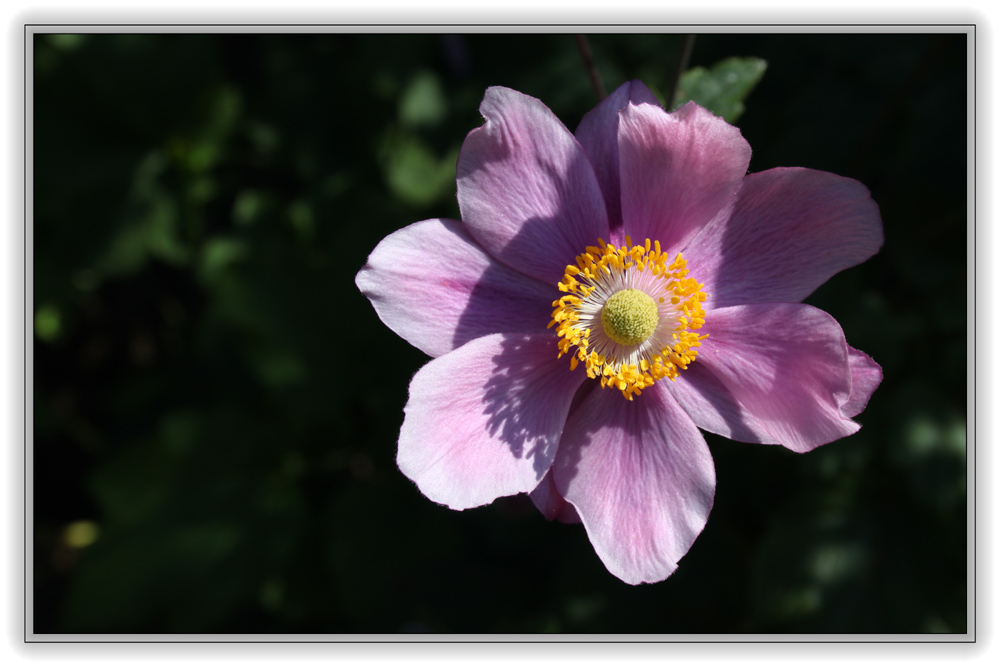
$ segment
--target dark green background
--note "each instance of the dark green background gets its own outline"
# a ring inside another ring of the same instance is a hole
[[[763,58],[769,66],[737,123],[754,150],[750,171],[801,165],[853,177],[868,185],[884,216],[886,244],[877,257],[832,279],[808,300],[839,319],[850,342],[881,363],[886,377],[860,418],[860,433],[804,455],[707,436],[717,466],[718,490],[707,527],[673,576],[658,585],[627,586],[605,571],[580,526],[548,523],[523,495],[459,513],[427,501],[394,466],[395,444],[410,377],[427,359],[381,323],[352,280],[379,239],[406,224],[431,217],[457,217],[453,163],[465,134],[482,122],[476,109],[487,85],[506,85],[540,98],[572,129],[595,102],[573,35],[36,35],[33,46],[33,274],[36,335],[33,344],[33,623],[35,632],[503,633],[967,632],[966,406],[967,402],[967,77],[965,35],[698,35],[689,65],[707,67],[732,56]],[[662,96],[670,87],[681,39],[672,35],[590,35],[595,62],[607,89],[640,77]]]

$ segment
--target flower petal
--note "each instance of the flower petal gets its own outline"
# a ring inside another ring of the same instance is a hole
[[[715,473],[711,455],[702,435],[673,398],[658,382],[630,403],[616,390],[595,390],[589,394],[569,418],[552,472],[558,492],[575,506],[599,557],[613,574],[629,584],[660,581],[672,573],[704,527],[712,506],[715,486]]]
[[[490,87],[486,93],[479,110],[487,120],[485,125],[469,133],[462,147],[457,164],[457,195],[462,217],[472,236],[493,256],[519,271],[553,285],[561,279],[565,269],[586,246],[595,244],[598,237],[607,239],[609,231],[605,206],[592,166],[575,138],[546,106],[536,99],[506,88]]]
[[[676,380],[665,385],[685,411],[699,428],[741,442],[777,444],[767,433],[765,429],[711,370],[706,362],[707,358],[702,350],[695,362],[679,375]]]
[[[669,389],[699,427],[735,440],[768,444],[780,444],[794,451],[803,452],[854,433],[861,427],[842,411],[842,407],[860,405],[873,390],[871,369],[862,362],[858,361],[859,391],[857,400],[852,401],[852,367],[843,333],[837,321],[825,312],[804,304],[753,304],[712,310],[706,313],[704,331],[710,336],[703,340],[697,359]]]
[[[478,338],[426,364],[413,378],[400,434],[397,462],[401,471],[415,483],[428,498],[457,510],[490,503],[498,497],[530,492],[537,487],[551,465],[573,396],[585,376],[581,369],[571,373],[567,359],[557,359],[553,335],[548,333],[537,335],[496,334]]]
[[[619,147],[622,214],[625,234],[630,234],[634,243],[642,243],[645,238],[659,240],[664,249],[672,253],[679,249],[713,219],[740,185],[749,164],[751,149],[738,129],[693,103],[688,103],[671,114],[652,104],[629,105],[620,112]]]
[[[558,520],[563,523],[571,524],[580,523],[581,519],[573,506],[565,500],[557,490],[550,470],[536,488],[529,495],[534,504],[548,520]]]
[[[558,296],[553,288],[517,272],[491,258],[472,239],[459,221],[434,219],[416,223],[391,234],[379,243],[356,278],[356,284],[371,302],[382,321],[400,336],[432,357],[440,356],[475,338],[492,333],[544,331],[551,318],[551,301]]]
[[[866,407],[869,399],[881,382],[883,376],[880,366],[866,354],[852,347],[848,346],[850,368],[852,378],[851,393],[848,401],[840,406],[842,415],[849,418],[860,414]]]
[[[576,138],[590,159],[598,179],[606,204],[609,224],[613,232],[622,225],[618,143],[619,111],[630,103],[660,105],[655,96],[641,81],[635,80],[623,84],[583,117],[575,133]],[[623,243],[623,238],[612,241],[618,244]]]
[[[684,249],[683,254],[694,277],[705,284],[710,306],[721,307],[746,303],[799,302],[839,271],[863,262],[877,252],[883,241],[881,218],[867,188],[855,180],[820,171],[798,168],[777,168],[747,176],[742,187],[726,209]]]

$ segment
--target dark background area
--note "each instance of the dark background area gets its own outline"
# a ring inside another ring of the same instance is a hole
[[[487,507],[457,513],[428,501],[395,467],[395,446],[409,379],[427,359],[381,323],[352,280],[379,239],[412,221],[458,216],[453,168],[463,137],[482,122],[476,109],[487,85],[506,85],[543,100],[571,130],[596,102],[573,35],[34,35],[33,134],[33,508],[32,578],[35,632],[360,633],[752,633],[962,633],[967,631],[966,405],[967,401],[967,83],[965,35],[698,35],[689,66],[706,67],[733,56],[762,58],[768,66],[737,123],[754,150],[750,170],[799,165],[854,177],[869,187],[884,216],[886,244],[875,258],[835,277],[807,300],[840,320],[849,342],[881,363],[885,378],[861,416],[861,432],[803,455],[707,435],[719,476],[714,508],[705,530],[673,576],[658,585],[628,586],[605,571],[580,526],[546,522],[525,496],[502,499]],[[588,40],[607,90],[639,77],[662,96],[670,90],[681,44],[679,35],[595,35]]]

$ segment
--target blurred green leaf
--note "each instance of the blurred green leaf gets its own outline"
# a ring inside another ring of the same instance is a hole
[[[426,143],[416,136],[400,133],[392,133],[387,139],[384,149],[386,178],[387,184],[395,196],[411,205],[424,207],[453,192],[455,185],[455,171],[458,154],[457,146],[441,158],[437,157]]]
[[[100,499],[103,516],[100,539],[89,546],[84,556],[84,565],[68,600],[66,623],[76,631],[84,632],[108,626],[125,630],[140,627],[154,618],[168,618],[175,631],[204,631],[243,604],[273,604],[273,595],[261,602],[255,593],[271,579],[296,538],[301,522],[301,498],[287,478],[274,471],[282,466],[272,443],[277,442],[277,433],[226,409],[207,414],[184,410],[164,417],[153,438],[137,444],[94,475],[94,494]]]
[[[35,332],[38,337],[46,342],[50,342],[58,338],[62,328],[62,318],[59,309],[55,305],[49,304],[45,304],[36,310],[35,321]]]
[[[736,123],[744,110],[744,101],[764,75],[767,65],[765,61],[759,58],[744,58],[732,57],[717,63],[710,68],[696,67],[687,71],[682,75],[675,104],[675,108],[689,101],[693,101],[725,119],[728,123]]]
[[[276,387],[282,387],[298,383],[304,379],[307,373],[307,369],[299,357],[292,350],[276,348],[252,348],[249,354],[255,370],[265,384]]]
[[[312,209],[308,203],[304,201],[298,200],[291,203],[288,208],[287,213],[289,222],[298,235],[302,238],[312,238],[315,228],[315,217]]]
[[[406,88],[400,100],[400,120],[406,126],[416,127],[437,125],[443,120],[447,112],[447,103],[439,79],[432,71],[422,71],[416,75]]]
[[[83,549],[93,544],[98,539],[100,531],[99,526],[91,521],[83,520],[71,523],[65,529],[64,538],[68,546],[78,549]]]
[[[903,385],[893,398],[891,407],[897,418],[897,429],[889,443],[888,454],[891,461],[907,475],[914,497],[939,511],[948,511],[961,506],[966,497],[966,458],[967,438],[965,416],[948,407],[944,396],[935,384],[920,380]]]
[[[133,273],[141,269],[150,258],[156,258],[172,263],[184,263],[189,257],[188,249],[180,237],[178,208],[175,200],[161,182],[167,167],[166,161],[160,152],[152,152],[145,157],[136,169],[130,196],[117,232],[111,239],[103,254],[95,261],[94,270],[102,277]]]
[[[224,236],[212,237],[204,246],[202,250],[200,271],[203,279],[207,282],[214,282],[231,266],[249,257],[250,249],[245,241],[239,238]]]
[[[50,43],[57,49],[65,51],[74,51],[80,48],[85,42],[88,36],[83,34],[54,34],[48,36]]]
[[[269,199],[267,194],[256,190],[248,189],[239,192],[236,196],[233,206],[232,216],[235,223],[240,226],[244,226],[252,224],[258,220],[265,211],[269,203]]]
[[[825,632],[923,632],[924,613],[933,605],[934,587],[913,587],[906,584],[915,577],[933,576],[923,563],[910,557],[914,550],[926,548],[895,514],[873,511],[860,502],[847,511],[823,511],[821,493],[814,496],[809,506],[795,507],[772,518],[771,527],[758,554],[753,582],[754,632],[815,632],[822,628]]]

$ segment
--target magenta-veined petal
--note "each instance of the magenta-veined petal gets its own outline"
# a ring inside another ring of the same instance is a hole
[[[580,518],[573,505],[567,502],[557,490],[550,470],[539,484],[529,495],[534,504],[547,519],[569,524],[580,523]]]
[[[490,503],[498,497],[534,491],[551,466],[572,399],[585,376],[582,370],[570,371],[567,358],[556,360],[557,350],[552,334],[530,335],[496,334],[476,339],[426,364],[412,380],[399,440],[397,462],[401,471],[430,499],[457,510]]]
[[[842,329],[833,317],[818,309],[804,304],[751,304],[707,311],[703,331],[710,335],[702,341],[697,360],[668,388],[699,427],[736,440],[782,445],[794,451],[803,452],[856,432],[861,427],[842,411],[842,406],[861,403],[874,388],[870,369],[858,361],[859,388],[857,400],[852,402],[852,367]]]
[[[593,166],[605,200],[613,242],[620,244],[624,240],[616,238],[614,232],[622,226],[620,186],[618,137],[619,119],[619,112],[630,103],[659,105],[656,97],[641,81],[635,80],[623,84],[585,115],[577,128],[575,136],[587,154]]]
[[[716,216],[740,185],[749,165],[751,149],[738,129],[693,103],[688,103],[671,114],[652,104],[628,105],[621,112],[619,128],[619,153],[621,202],[624,232],[630,235],[634,243],[641,243],[647,238],[658,240],[665,251],[676,252]]]
[[[473,339],[487,334],[508,332],[521,333],[544,331],[551,318],[551,301],[559,295],[554,288],[513,270],[493,259],[474,242],[461,222],[443,219],[415,223],[389,235],[379,243],[356,278],[357,287],[369,298],[382,321],[400,336],[432,357],[440,356]]]
[[[741,188],[728,207],[682,251],[692,275],[705,284],[709,297],[708,306],[720,307],[746,303],[799,302],[839,271],[863,262],[877,252],[883,241],[882,224],[878,208],[866,187],[855,180],[820,171],[798,168],[777,168],[747,176]]]
[[[670,575],[705,526],[714,499],[715,473],[711,454],[699,430],[659,382],[630,403],[616,390],[595,390],[571,413],[552,471],[558,492],[575,507],[599,556],[611,573],[630,584],[661,581]]]
[[[883,376],[880,366],[870,357],[864,353],[852,347],[848,346],[850,368],[852,379],[852,386],[851,393],[848,399],[841,407],[841,413],[846,417],[853,417],[861,413],[867,405],[869,399],[881,382]]]
[[[595,244],[598,238],[607,239],[609,231],[604,201],[591,163],[574,137],[551,111],[537,99],[506,88],[490,87],[486,93],[479,110],[486,119],[485,125],[469,133],[462,147],[457,164],[457,195],[462,217],[472,236],[494,257],[523,273],[553,285],[561,279],[565,269],[586,246]]]

